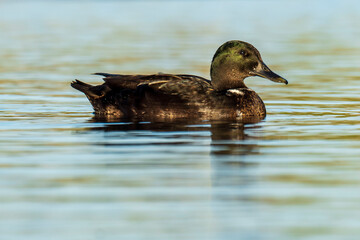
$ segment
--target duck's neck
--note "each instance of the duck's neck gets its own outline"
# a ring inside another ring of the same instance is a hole
[[[221,91],[229,89],[242,88],[247,88],[243,81],[245,77],[240,71],[236,70],[236,68],[231,66],[223,66],[221,67],[217,66],[213,66],[213,64],[212,63],[210,72],[211,78],[211,82],[215,90],[220,91]]]

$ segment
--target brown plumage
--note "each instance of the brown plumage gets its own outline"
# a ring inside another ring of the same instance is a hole
[[[252,90],[246,87],[243,81],[245,77],[257,75],[279,82],[287,83],[287,81],[274,73],[263,63],[257,50],[250,44],[239,41],[230,41],[220,46],[213,59],[211,69],[212,81],[198,76],[181,74],[126,75],[102,73],[94,73],[105,77],[103,85],[93,86],[77,80],[71,83],[72,87],[82,92],[86,95],[93,107],[97,116],[126,117],[157,119],[190,118],[217,119],[237,119],[247,122],[255,122],[263,119],[266,115],[265,105],[259,96]]]

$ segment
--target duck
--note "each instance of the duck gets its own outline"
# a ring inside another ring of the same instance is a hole
[[[72,87],[84,93],[93,107],[95,116],[123,118],[152,118],[169,119],[186,118],[191,119],[195,118],[208,119],[233,119],[248,122],[257,122],[263,120],[266,116],[265,104],[257,93],[245,85],[244,81],[247,77],[258,76],[279,83],[288,84],[287,80],[275,73],[264,63],[258,50],[249,43],[237,40],[232,40],[224,43],[217,49],[212,59],[210,70],[210,80],[200,76],[185,74],[168,74],[164,73],[127,75],[97,72],[92,74],[102,76],[104,83],[99,85],[91,85],[76,79],[71,83]]]

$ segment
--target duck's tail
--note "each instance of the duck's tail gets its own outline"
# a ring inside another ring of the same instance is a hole
[[[105,85],[94,86],[75,79],[71,84],[72,87],[84,93],[87,97],[92,98],[99,98],[105,95],[108,91],[109,90],[108,87],[104,86]]]
[[[71,84],[72,87],[86,94],[88,93],[90,88],[93,87],[92,85],[85,83],[76,79]]]

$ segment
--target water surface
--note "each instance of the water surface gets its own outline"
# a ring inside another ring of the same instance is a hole
[[[0,230],[2,239],[286,239],[357,239],[360,234],[360,161],[359,93],[360,89],[360,5],[355,1],[271,1],[194,1],[142,1],[138,2],[124,1],[42,1],[0,1],[0,177]],[[83,95],[70,87],[69,83],[75,78],[101,84],[101,78],[89,75],[94,72],[147,73],[163,72],[196,74],[207,77],[212,56],[219,45],[232,38],[251,42],[259,49],[265,62],[275,71],[289,80],[289,86],[280,85],[261,78],[249,78],[245,83],[258,92],[267,106],[268,117],[260,123],[244,125],[238,122],[185,120],[170,122],[136,122],[124,120],[107,122],[93,117],[91,106]]]

